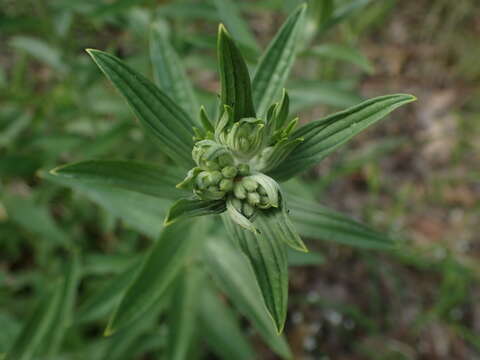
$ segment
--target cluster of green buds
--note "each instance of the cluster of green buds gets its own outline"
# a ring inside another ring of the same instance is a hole
[[[196,129],[195,143],[192,152],[192,157],[197,165],[188,172],[186,178],[176,187],[183,188],[191,188],[197,199],[209,201],[224,201],[225,208],[233,220],[238,224],[248,229],[255,231],[252,222],[258,212],[271,208],[276,208],[280,206],[280,188],[276,181],[264,174],[283,161],[286,157],[302,139],[290,139],[289,137],[298,120],[287,121],[288,111],[288,97],[285,91],[280,102],[273,105],[267,113],[265,120],[252,117],[242,118],[235,120],[232,108],[225,104],[222,113],[213,127],[203,108],[200,115],[204,129]]]
[[[204,139],[196,142],[192,151],[192,157],[197,165],[188,172],[187,176],[177,187],[182,188],[191,187],[195,195],[201,200],[225,200],[228,211],[249,219],[253,218],[257,209],[265,209],[278,206],[278,185],[274,180],[263,174],[252,172],[249,164],[238,161],[234,151],[229,148],[210,139]]]

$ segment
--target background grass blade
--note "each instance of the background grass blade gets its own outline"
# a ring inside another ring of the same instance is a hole
[[[191,82],[186,75],[182,62],[175,50],[168,40],[165,29],[158,26],[153,26],[150,36],[150,55],[156,81],[159,87],[182,107],[185,111],[194,121],[200,108]]]
[[[217,52],[219,67],[219,71],[221,83],[221,100],[222,104],[232,106],[234,120],[236,121],[246,117],[255,117],[255,111],[252,98],[250,77],[247,66],[243,57],[233,40],[221,23],[218,30]]]
[[[274,38],[265,52],[262,56],[252,81],[252,93],[257,112],[257,117],[263,117],[271,104],[277,101],[281,91],[284,86],[295,58],[298,36],[306,8],[303,4],[290,16]]]
[[[396,246],[394,240],[386,234],[377,231],[347,216],[318,204],[307,200],[301,199],[297,196],[288,196],[288,203],[290,210],[290,215],[301,235],[310,238],[325,241],[331,241],[361,248],[380,250],[387,250],[392,249]]]
[[[184,191],[175,188],[175,184],[180,180],[165,167],[159,167],[151,164],[129,161],[107,160],[91,160],[60,166],[50,171],[52,175],[61,177],[67,180],[71,180],[81,182],[85,184],[90,184],[107,185],[162,198],[177,198],[182,195],[186,195]]]
[[[233,0],[213,0],[219,14],[221,21],[224,22],[227,27],[239,44],[240,48],[246,47],[247,52],[251,52],[255,54],[259,53],[260,49],[256,40],[250,29],[249,25],[244,21],[240,12]]]
[[[193,243],[197,240],[197,236],[192,236],[191,225],[183,223],[180,227],[173,225],[164,229],[160,237],[149,252],[146,257],[139,273],[128,289],[111,319],[105,333],[109,335],[118,330],[127,326],[140,316],[154,303],[159,301],[164,294],[167,288],[180,271],[190,253]]]
[[[399,107],[416,100],[415,96],[404,94],[396,94],[374,98],[343,111],[331,115],[327,117],[310,123],[296,130],[291,134],[292,138],[302,137],[304,140],[287,158],[285,162],[271,172],[271,176],[281,181],[284,181],[316,164],[336,149],[367,128],[380,120]]]
[[[62,282],[57,282],[51,291],[47,292],[39,303],[26,323],[10,349],[3,360],[25,360],[34,359],[37,349],[41,346],[43,341],[54,323],[61,299],[62,293]]]
[[[241,313],[242,313],[249,319],[265,341],[270,345],[275,352],[284,358],[291,358],[290,351],[286,342],[278,334],[271,317],[268,314],[263,297],[262,293],[255,278],[255,274],[247,258],[234,246],[223,239],[217,239],[215,238],[208,241],[204,249],[204,254],[207,266],[207,269],[217,282],[220,287],[228,296]]]
[[[68,259],[65,274],[60,290],[60,300],[53,320],[50,325],[50,328],[42,342],[43,351],[47,357],[52,357],[57,354],[61,345],[67,329],[73,323],[73,314],[75,303],[77,290],[80,278],[80,269],[79,256],[75,250]]]
[[[124,97],[147,131],[158,139],[164,152],[174,160],[187,167],[191,167],[193,162],[191,158],[192,138],[193,134],[192,127],[196,125],[190,117],[172,100],[160,90],[150,81],[127,66],[121,60],[110,54],[97,50],[87,50],[99,67]]]
[[[201,290],[199,309],[199,316],[201,325],[201,331],[204,336],[205,340],[215,353],[222,359],[237,360],[250,360],[255,358],[255,354],[253,349],[246,339],[232,309],[227,306],[210,287],[206,286]]]
[[[80,323],[85,323],[100,319],[117,306],[130,284],[136,276],[141,264],[140,259],[136,259],[133,265],[129,265],[127,269],[116,275],[108,281],[94,293],[90,295],[84,303],[83,302],[77,311],[76,310],[75,322]]]
[[[169,330],[167,344],[167,358],[173,360],[188,360],[189,351],[191,347],[194,333],[198,332],[198,325],[196,322],[199,303],[199,299],[200,291],[203,286],[204,275],[200,269],[188,265],[179,275],[175,282],[168,313],[168,318]]]

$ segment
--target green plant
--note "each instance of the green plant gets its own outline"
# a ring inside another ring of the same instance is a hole
[[[305,8],[301,6],[287,21],[262,57],[251,83],[247,67],[236,45],[223,27],[219,28],[218,49],[222,90],[218,111],[211,117],[203,107],[198,116],[192,112],[198,102],[177,55],[162,33],[155,31],[151,49],[159,88],[113,56],[96,50],[88,51],[102,70],[124,96],[145,129],[160,145],[160,149],[173,160],[172,164],[160,166],[138,162],[95,160],[63,166],[43,176],[52,181],[83,189],[99,202],[106,201],[115,215],[120,210],[145,233],[155,235],[164,214],[168,225],[143,260],[137,259],[112,281],[106,292],[100,292],[82,307],[82,316],[94,318],[93,308],[117,306],[106,332],[117,333],[116,343],[121,343],[122,329],[132,334],[139,333],[153,322],[150,316],[169,308],[167,358],[187,358],[195,332],[195,318],[203,319],[205,338],[210,347],[224,358],[253,359],[252,351],[240,332],[234,313],[217,295],[219,288],[239,311],[247,317],[272,349],[285,358],[289,357],[289,350],[282,336],[276,336],[283,328],[287,311],[288,255],[287,245],[302,251],[306,249],[299,235],[316,238],[333,238],[341,242],[376,248],[388,248],[392,245],[387,238],[352,220],[301,198],[297,193],[302,186],[278,185],[312,166],[348,140],[398,107],[413,100],[410,95],[391,95],[377,98],[295,129],[298,121],[289,115],[289,96],[283,88],[298,48]],[[67,277],[51,289],[11,350],[7,358],[29,357],[41,339],[62,315],[55,308],[67,309],[71,298],[67,296],[78,283],[78,262],[76,258],[67,270]],[[195,216],[222,213],[223,227],[214,216],[188,220]],[[54,340],[45,353],[54,352],[59,342]],[[24,351],[31,333],[36,337]],[[176,187],[187,170],[190,175]],[[144,207],[149,208],[151,217],[145,216]],[[308,257],[300,257],[299,263],[310,261]],[[224,228],[234,242],[226,240]],[[162,214],[165,206],[170,206],[169,213]]]

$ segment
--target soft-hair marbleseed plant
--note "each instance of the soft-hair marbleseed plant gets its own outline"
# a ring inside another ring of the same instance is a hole
[[[152,247],[133,281],[125,292],[109,323],[106,334],[110,334],[131,324],[163,299],[174,281],[182,281],[192,274],[189,270],[195,265],[195,271],[209,274],[240,312],[246,316],[273,350],[286,359],[291,355],[282,337],[277,336],[283,329],[287,313],[288,279],[287,245],[298,251],[306,251],[306,247],[296,229],[295,222],[303,234],[314,237],[317,232],[325,233],[315,219],[330,213],[282,190],[279,184],[310,168],[347,141],[397,108],[415,100],[414,96],[403,94],[381,96],[299,127],[298,120],[289,114],[290,100],[284,86],[295,57],[306,9],[304,4],[291,14],[260,59],[252,79],[244,59],[237,46],[223,25],[219,26],[217,49],[221,87],[218,114],[213,121],[203,106],[196,115],[189,111],[197,100],[178,57],[164,36],[157,32],[152,48],[160,77],[160,88],[113,56],[98,50],[88,50],[89,54],[130,105],[146,132],[156,137],[161,149],[187,177],[171,182],[172,175],[163,167],[137,162],[97,160],[66,165],[53,170],[51,174],[66,181],[113,186],[164,199],[176,200],[167,213],[161,237]],[[335,235],[335,228],[347,229],[349,235],[378,240],[376,233],[335,212],[331,217],[335,227],[326,232]],[[203,275],[202,289],[220,311],[221,304],[210,294],[212,286]],[[214,214],[221,214],[224,228],[215,222]],[[204,221],[210,221],[210,232],[202,233]],[[183,221],[202,216],[203,221]],[[192,241],[198,236],[203,236],[202,243]],[[224,234],[234,241],[229,243]],[[304,215],[295,217],[297,211]]]

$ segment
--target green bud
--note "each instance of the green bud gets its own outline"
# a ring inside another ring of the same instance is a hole
[[[232,180],[228,179],[222,179],[220,182],[219,187],[221,191],[223,191],[228,192],[233,190],[234,184]]]
[[[219,171],[212,171],[208,173],[209,175],[208,179],[210,184],[211,185],[215,185],[219,183],[222,179],[223,177],[221,172]]]
[[[222,169],[222,175],[227,178],[234,178],[237,174],[237,168],[233,166],[227,166]]]
[[[207,188],[210,184],[209,179],[209,174],[207,171],[203,171],[199,173],[195,180],[195,183],[198,188],[202,190]]]
[[[245,176],[250,174],[250,166],[247,164],[242,163],[237,166],[238,171],[240,175]]]
[[[260,203],[260,204],[266,206],[264,205],[269,205],[269,200],[268,196],[261,196]]]
[[[267,195],[267,193],[265,189],[261,186],[259,186],[257,190],[257,191],[261,196],[262,194],[262,197]]]
[[[219,192],[219,187],[215,186],[216,185],[212,185],[210,186],[206,189],[210,192]]]
[[[206,161],[205,163],[205,167],[209,170],[220,170],[220,166],[217,162],[213,161]]]
[[[232,203],[234,207],[238,212],[242,213],[242,201],[236,198],[232,200]]]
[[[234,164],[234,160],[232,156],[229,154],[224,154],[218,158],[218,162],[221,167],[230,166]]]
[[[255,208],[247,203],[243,203],[242,211],[243,215],[247,217],[247,218],[251,218],[254,214],[255,212]]]
[[[246,199],[247,195],[247,193],[243,185],[239,182],[236,182],[233,189],[234,194],[237,199]]]
[[[241,182],[247,191],[251,192],[255,191],[258,187],[258,183],[257,182],[253,180],[248,178],[244,178]]]
[[[254,192],[250,192],[249,194],[248,192],[247,199],[248,203],[253,206],[259,203],[260,203],[260,196],[258,193]]]

